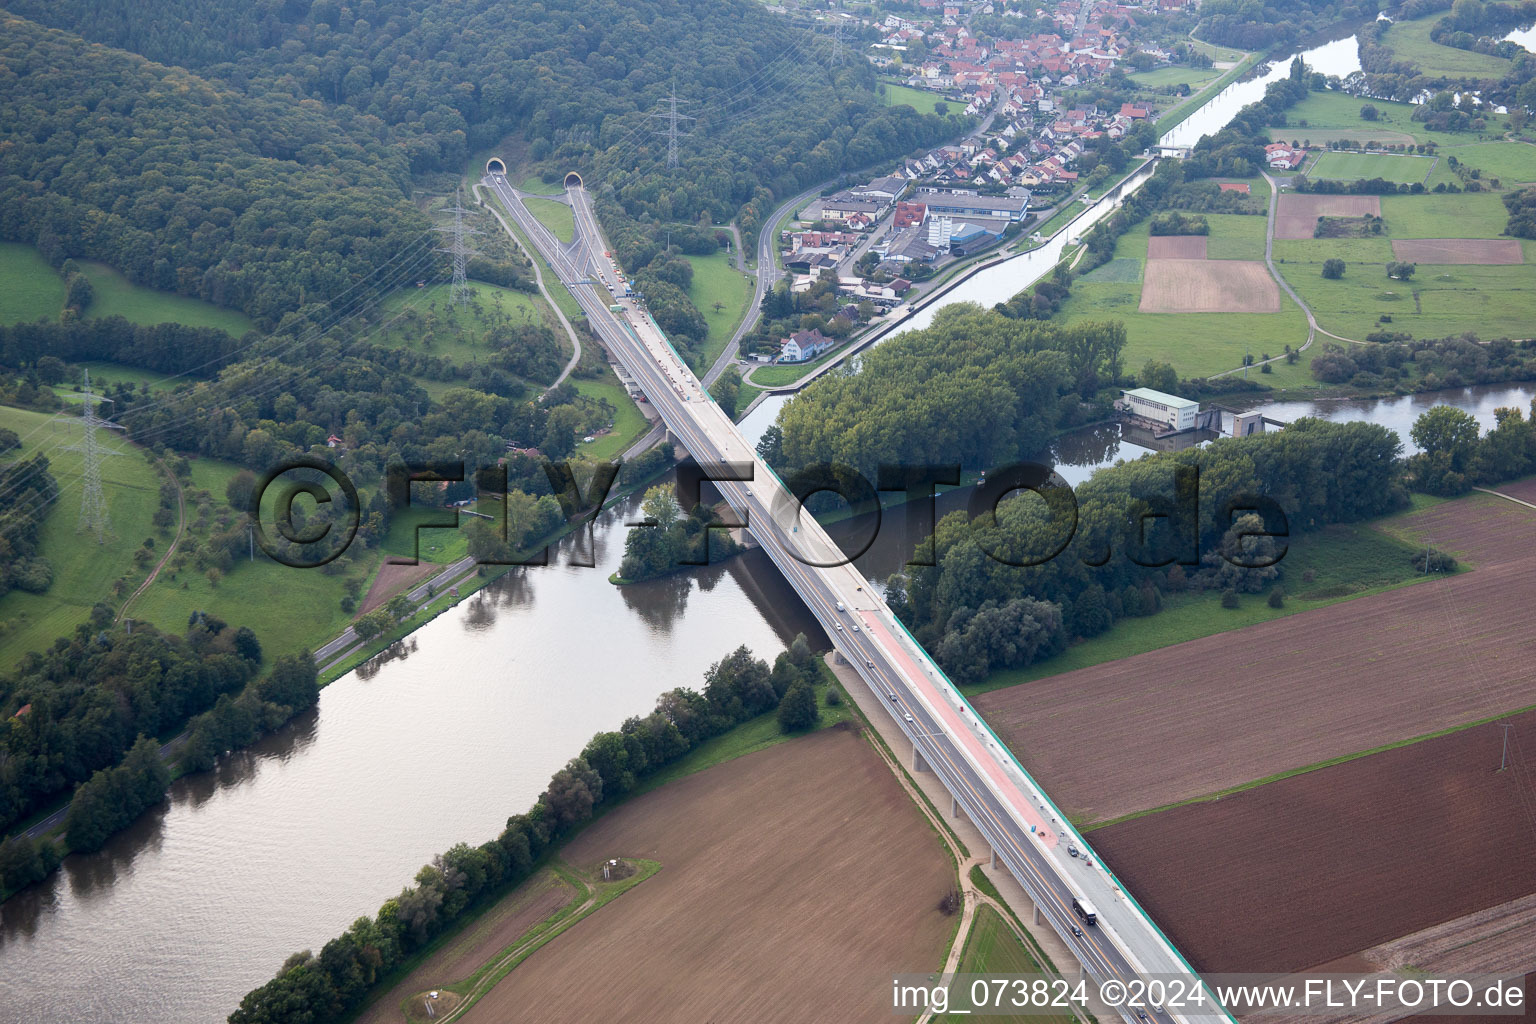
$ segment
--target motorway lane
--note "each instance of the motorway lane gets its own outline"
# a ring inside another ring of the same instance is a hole
[[[747,483],[721,481],[715,485],[735,508],[746,510],[753,533],[877,694],[897,693],[899,705],[915,719],[907,731],[996,848],[998,853],[1092,973],[1101,979],[1147,972],[1142,962],[1126,945],[1110,918],[1137,930],[1151,927],[1128,908],[1115,882],[1090,868],[1085,892],[1099,906],[1100,927],[1084,928],[1081,939],[1070,932],[1075,922],[1067,879],[1077,860],[1063,863],[1056,852],[1056,828],[1032,841],[1026,825],[1043,821],[1029,800],[1042,795],[1009,778],[998,754],[989,753],[971,724],[952,708],[941,685],[925,671],[891,664],[892,651],[911,666],[919,661],[888,623],[895,619],[851,564],[817,569],[802,562],[832,563],[844,557],[811,516],[800,522],[799,508],[718,408],[646,314],[623,300],[623,320],[607,314],[610,303],[590,285],[568,285],[588,314],[592,326],[647,391],[680,442],[699,460],[750,463],[760,490],[777,495],[774,509]],[[1188,974],[1188,969],[1164,939],[1141,934],[1142,949],[1156,954],[1157,974]],[[866,624],[860,634],[838,630],[837,598]],[[601,239],[583,195],[572,195],[587,238]],[[556,254],[551,263],[572,282],[586,278],[585,269]],[[521,222],[533,219],[512,196],[508,205]],[[1165,1013],[1153,1013],[1159,1023],[1176,1019]],[[879,623],[879,636],[870,635],[869,623]],[[1193,1019],[1187,1011],[1177,1019]]]

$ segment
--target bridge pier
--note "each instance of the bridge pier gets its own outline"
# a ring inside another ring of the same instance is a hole
[[[960,810],[957,799],[952,793],[951,802],[951,817],[956,818],[960,816]]]
[[[990,867],[995,870],[997,867],[997,852],[994,846],[991,851]]]
[[[914,741],[912,755],[912,770],[915,772],[922,772],[931,770],[922,756],[919,748]]]
[[[1038,903],[1034,903],[1033,914],[1033,921],[1035,925],[1039,926],[1042,922],[1040,910]]]

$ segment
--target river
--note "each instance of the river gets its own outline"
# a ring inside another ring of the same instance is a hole
[[[707,666],[742,643],[769,660],[800,630],[822,641],[818,627],[777,571],[760,552],[687,575],[620,589],[607,581],[620,559],[631,501],[603,516],[594,529],[596,568],[565,565],[574,542],[562,544],[559,566],[519,570],[419,630],[388,657],[323,689],[318,708],[255,747],[224,759],[217,771],[176,782],[169,803],[117,836],[98,855],[69,857],[54,878],[0,905],[0,1021],[203,1022],[222,1020],[248,989],[267,979],[294,950],[319,946],[407,883],[429,857],[461,840],[477,843],[496,836],[508,815],[528,809],[555,771],[600,730],[617,728],[625,717],[650,711],[658,694],[675,686],[699,687]]]
[[[628,503],[600,518],[594,531],[595,569],[567,566],[568,541],[555,568],[520,570],[436,619],[386,655],[324,689],[317,709],[251,749],[226,758],[216,771],[177,782],[168,803],[114,839],[100,854],[70,857],[55,877],[0,906],[0,1021],[205,1022],[222,1020],[247,990],[269,978],[291,951],[319,946],[402,887],[431,855],[459,841],[479,842],[496,835],[508,815],[527,809],[553,773],[595,733],[649,710],[662,690],[699,685],[706,666],[742,643],[769,659],[797,632],[818,628],[777,571],[758,553],[655,583],[617,589],[606,581],[621,556]],[[1075,432],[1054,445],[1063,474],[1074,484],[1102,465],[1141,453],[1110,426]],[[995,302],[1019,291],[1047,257],[1019,258],[955,291],[953,301]],[[1405,431],[1423,396],[1375,404],[1317,403],[1322,414],[1352,418],[1388,417]],[[912,536],[888,528],[860,564],[881,579],[911,550]],[[1188,132],[1211,132],[1237,111],[1236,90],[1259,88],[1252,82],[1233,85],[1185,123]],[[1458,392],[1486,425],[1496,404],[1528,404],[1530,388]],[[1333,42],[1308,54],[1324,71],[1340,74],[1348,56]],[[742,425],[753,439],[770,423],[783,399],[773,398]],[[1295,418],[1289,403],[1274,406],[1277,419]]]

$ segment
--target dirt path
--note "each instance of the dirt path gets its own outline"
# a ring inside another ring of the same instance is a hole
[[[185,501],[183,489],[179,481],[162,460],[156,456],[155,460],[176,488],[178,507],[178,516],[177,533],[152,571],[146,579],[121,606],[114,622],[120,622],[124,617],[129,607],[156,579],[175,551],[185,532]]]
[[[1274,178],[1266,172],[1260,172],[1271,190],[1266,227],[1265,252],[1265,262],[1270,274],[1282,289],[1304,312],[1309,325],[1306,341],[1295,351],[1304,352],[1314,343],[1317,334],[1321,332],[1331,337],[1338,337],[1321,330],[1311,309],[1278,271],[1273,258],[1276,218],[1280,189]],[[1259,360],[1249,365],[1255,367],[1283,361],[1287,356],[1283,355],[1265,360]],[[1240,367],[1212,375],[1206,379],[1216,379],[1243,371],[1247,367]],[[1350,339],[1338,338],[1337,340],[1346,341]]]

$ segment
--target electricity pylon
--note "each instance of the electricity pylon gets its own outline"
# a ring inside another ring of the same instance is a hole
[[[462,208],[460,191],[456,189],[454,206],[451,211],[455,217],[452,227],[440,227],[435,230],[451,234],[452,240],[451,244],[436,251],[453,255],[453,275],[450,293],[450,304],[468,304],[472,296],[472,292],[467,283],[467,258],[478,253],[468,246],[465,240],[468,235],[479,234],[477,230],[467,227],[463,219],[467,211]]]
[[[87,369],[82,394],[82,416],[85,428],[81,442],[75,445],[63,446],[62,450],[82,452],[84,461],[82,499],[77,531],[88,529],[95,533],[98,543],[102,545],[112,530],[101,484],[100,462],[103,455],[116,455],[120,453],[102,447],[96,432],[100,428],[125,429],[118,425],[106,422],[96,415],[96,404],[107,399],[101,399],[92,392]]]
[[[660,117],[666,119],[667,125],[666,129],[656,130],[655,134],[664,136],[668,139],[667,162],[668,168],[678,168],[678,138],[691,136],[692,131],[679,131],[679,122],[695,120],[691,116],[679,114],[677,107],[678,101],[676,96],[674,83],[667,100],[668,110],[664,112],[652,113],[649,117]]]

